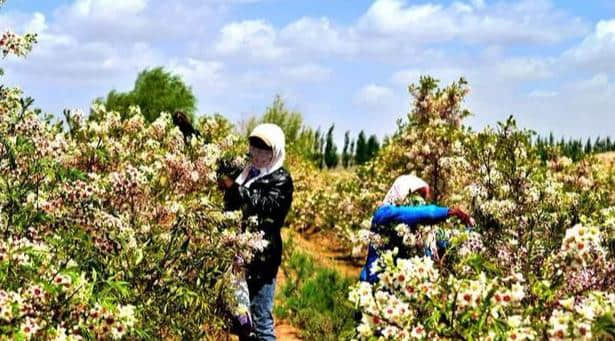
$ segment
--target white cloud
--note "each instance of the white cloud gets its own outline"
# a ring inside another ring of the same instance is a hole
[[[309,63],[309,64],[286,67],[282,68],[282,74],[292,81],[301,82],[317,82],[325,80],[329,78],[332,74],[332,70],[321,66],[316,64]]]
[[[41,27],[46,28],[45,21],[45,16],[38,12],[32,13],[28,13],[18,12],[12,11],[14,12],[0,12],[0,31],[3,32],[9,30],[20,34],[27,33],[32,33],[31,29]]]
[[[357,39],[353,37],[348,28],[334,27],[328,18],[317,18],[303,17],[279,29],[263,20],[250,20],[228,23],[221,29],[214,47],[215,52],[222,56],[249,57],[252,61],[281,62],[292,63],[322,56],[342,56],[357,55],[359,47]]]
[[[594,91],[601,92],[601,90],[607,89],[611,86],[608,75],[600,73],[595,75],[588,79],[586,79],[569,84],[570,88],[577,91]]]
[[[124,0],[120,1],[114,0],[77,0],[69,7],[69,15],[80,17],[95,18],[111,18],[127,14],[134,15],[143,11],[148,4],[149,0]]]
[[[224,4],[251,4],[269,1],[267,0],[212,0]]]
[[[528,95],[528,97],[533,98],[549,98],[558,96],[559,93],[557,91],[539,90],[533,90],[535,91],[531,91]]]
[[[15,29],[19,32],[37,32],[40,40],[27,59],[8,59],[6,69],[14,71],[10,78],[20,81],[35,80],[50,82],[55,85],[61,84],[71,88],[95,84],[99,87],[111,88],[132,83],[138,71],[144,68],[168,64],[171,59],[186,59],[187,41],[208,38],[204,31],[208,25],[222,19],[222,15],[214,16],[217,4],[204,4],[199,0],[185,0],[178,2],[155,2],[148,0],[75,0],[49,11],[48,16],[38,12],[32,13],[10,12],[0,15],[0,28],[5,25]],[[196,68],[196,73],[205,71]],[[199,65],[187,64],[194,67]]]
[[[62,44],[57,41],[42,41],[28,58],[10,61],[9,65],[14,71],[12,77],[29,82],[35,80],[41,83],[47,82],[51,84],[75,88],[78,87],[95,85],[113,87],[119,79],[128,80],[134,80],[138,72],[145,68],[163,64],[164,59],[157,50],[145,43],[135,43],[122,49],[118,49],[104,42],[80,43],[69,40]]]
[[[589,35],[578,45],[570,49],[564,53],[564,58],[566,62],[596,72],[604,70],[615,71],[615,65],[613,61],[615,58],[615,19],[611,20],[601,21],[597,23],[593,32]]]
[[[498,76],[508,78],[514,80],[529,80],[546,79],[553,76],[552,67],[553,61],[541,58],[515,57],[517,58],[510,58],[498,61],[495,67]]]
[[[405,87],[411,84],[415,84],[419,82],[421,76],[430,76],[440,81],[440,85],[444,85],[459,80],[460,77],[466,77],[476,74],[465,69],[445,67],[429,67],[431,68],[413,69],[407,69],[396,71],[391,77],[392,84],[399,87]]]
[[[388,87],[374,84],[370,84],[361,88],[355,96],[354,99],[354,103],[358,105],[363,105],[373,109],[384,106],[388,107],[393,100],[395,95],[392,89]]]
[[[248,20],[227,24],[221,29],[215,48],[219,55],[242,57],[248,56],[253,61],[272,61],[281,62],[302,60],[307,61],[315,57],[374,58],[387,62],[402,63],[407,60],[422,61],[431,61],[435,58],[442,58],[445,54],[432,46],[451,41],[460,44],[498,44],[503,45],[552,44],[583,35],[587,31],[584,22],[555,8],[549,0],[528,0],[500,2],[487,4],[483,1],[474,0],[469,2],[455,1],[448,6],[431,3],[409,5],[406,0],[376,0],[354,23],[346,26],[334,25],[329,18],[303,17],[282,27],[276,27],[264,20]]]
[[[471,4],[474,5],[472,6],[478,9],[483,9],[485,6],[485,1],[483,0],[471,0]]]
[[[135,0],[116,1],[112,0],[74,0],[72,3],[60,6],[53,11],[53,25],[49,28],[56,33],[63,33],[70,34],[80,40],[87,41],[108,41],[117,44],[132,43],[136,41],[146,41],[150,43],[176,43],[178,39],[187,39],[204,38],[210,29],[223,18],[222,13],[224,6],[196,0],[186,0],[170,2],[165,1]]]
[[[60,33],[69,34],[82,41],[112,41],[116,43],[129,42],[136,40],[144,40],[154,32],[148,32],[154,29],[151,19],[147,16],[148,0],[124,0],[120,1],[110,0],[76,0],[69,4],[58,7],[54,12],[54,22],[51,28],[53,33]]]
[[[381,36],[393,36],[405,41],[426,42],[438,42],[456,39],[468,42],[486,43],[533,44],[555,43],[567,38],[582,35],[586,30],[582,21],[558,11],[548,0],[522,0],[518,2],[499,2],[488,6],[482,1],[474,1],[467,3],[457,1],[446,7],[430,3],[409,6],[405,0],[376,0],[358,22],[358,28],[367,34],[377,34]]]
[[[192,58],[188,58],[185,60],[171,60],[169,64],[167,65],[169,70],[182,76],[186,83],[192,85],[195,89],[199,89],[206,96],[215,93],[217,94],[226,90],[228,85],[228,81],[225,77],[224,68],[224,64],[218,61],[202,60]]]
[[[220,37],[214,48],[220,55],[235,55],[248,56],[259,59],[260,58],[270,60],[274,60],[281,57],[285,53],[285,49],[279,46],[277,40],[277,32],[271,25],[262,20],[249,20],[228,24],[222,28]]]
[[[428,4],[422,5],[415,5],[406,7],[404,2],[400,0],[376,0],[370,7],[366,13],[359,21],[359,26],[366,30],[374,30],[379,33],[384,34],[394,34],[407,33],[416,30],[430,29],[438,33],[442,33],[450,29],[452,22],[447,22],[449,18],[442,16],[443,8],[439,5]]]
[[[321,53],[336,55],[348,55],[355,54],[358,48],[356,40],[352,38],[347,29],[339,28],[333,26],[327,17],[317,18],[304,17],[287,25],[280,32],[280,39],[285,43],[300,51]]]
[[[545,92],[549,96],[536,97],[531,101],[521,101],[516,104],[517,111],[520,115],[519,123],[545,133],[552,131],[557,134],[576,137],[603,136],[615,134],[615,117],[610,110],[615,106],[615,84],[606,74],[597,74],[586,79],[577,79],[559,84],[555,96],[549,92]]]
[[[42,32],[46,31],[48,27],[46,21],[45,15],[39,12],[35,12],[31,21],[26,25],[25,30],[27,32]]]

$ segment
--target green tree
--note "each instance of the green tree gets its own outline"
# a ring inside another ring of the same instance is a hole
[[[260,117],[252,117],[242,124],[242,133],[247,136],[258,124],[265,123],[272,123],[278,125],[284,132],[287,143],[293,143],[300,135],[301,131],[304,127],[302,114],[300,113],[289,109],[280,95],[276,95],[273,100],[272,104],[266,108],[264,114]]]
[[[286,141],[287,149],[290,153],[299,155],[307,160],[314,160],[316,154],[318,138],[319,131],[315,131],[304,124],[303,117],[300,112],[290,110],[286,105],[280,95],[276,95],[271,105],[267,107],[264,113],[261,117],[251,117],[240,124],[240,131],[247,137],[250,133],[258,124],[265,123],[272,123],[278,125],[284,133]]]
[[[591,154],[592,152],[592,146],[590,138],[588,138],[586,143],[584,152],[587,154]]]
[[[321,138],[322,134],[319,127],[316,131],[314,135],[313,144],[313,150],[312,154],[313,156],[312,158],[316,165],[320,165],[322,156],[321,153]]]
[[[583,145],[581,141],[582,140],[571,140],[570,143],[569,151],[570,155],[569,156],[573,161],[577,161],[580,160],[583,156]]]
[[[357,165],[361,165],[368,161],[369,159],[368,154],[367,143],[364,131],[362,130],[359,134],[357,139],[356,146],[355,161]]]
[[[339,158],[337,154],[337,147],[333,140],[333,134],[335,125],[332,125],[329,129],[327,133],[325,149],[324,154],[325,163],[328,168],[335,168],[339,162]]]
[[[593,150],[598,153],[602,152],[602,145],[601,138],[599,137],[597,137],[594,143],[594,145]]]
[[[319,146],[319,161],[318,165],[320,169],[323,169],[325,166],[324,147],[325,149],[325,137],[323,133],[320,137]]]
[[[194,120],[197,100],[193,93],[191,88],[184,83],[180,76],[164,70],[163,66],[151,69],[146,69],[140,72],[135,82],[133,90],[123,93],[112,89],[105,98],[99,98],[94,101],[104,104],[110,110],[117,111],[124,115],[128,113],[128,108],[133,105],[138,105],[144,117],[147,121],[151,122],[158,118],[161,112],[165,112],[172,113],[176,111],[184,111],[193,122]]]
[[[350,131],[346,131],[344,138],[344,145],[343,149],[342,158],[343,167],[346,168],[349,166],[350,156],[349,152],[350,136],[349,138]]]
[[[371,135],[367,143],[367,154],[368,160],[370,160],[376,156],[380,148],[380,146],[376,135]]]
[[[351,166],[354,164],[355,154],[355,141],[353,138],[350,143],[349,160],[349,166]]]

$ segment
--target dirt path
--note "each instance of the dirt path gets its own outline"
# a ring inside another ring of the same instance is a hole
[[[275,329],[275,333],[277,340],[282,341],[292,341],[303,340],[299,336],[298,330],[294,327],[287,321],[276,321]]]
[[[287,229],[283,229],[282,233],[285,244],[291,237],[296,248],[311,255],[320,265],[335,269],[345,276],[354,278],[358,278],[361,268],[361,264],[355,260],[350,259],[347,253],[337,241],[336,237],[321,232],[307,237]],[[275,333],[278,340],[283,341],[302,341],[299,331],[286,320],[281,320],[275,319]],[[279,271],[276,283],[276,288],[281,288],[286,279],[284,275],[283,271]],[[234,336],[231,340],[238,340]]]
[[[347,252],[340,246],[335,237],[321,233],[306,237],[286,229],[282,232],[284,241],[287,242],[291,236],[296,248],[307,253],[311,256],[320,264],[327,267],[334,268],[345,276],[349,277],[358,278],[361,268],[361,264],[349,258]],[[275,329],[278,340],[283,341],[289,341],[302,340],[299,335],[299,331],[287,321],[277,319]],[[284,273],[280,270],[276,283],[276,287],[280,288],[285,281]]]
[[[285,241],[292,237],[294,243],[297,249],[304,251],[314,258],[320,264],[327,267],[335,269],[345,276],[357,279],[361,270],[363,257],[359,259],[350,259],[348,250],[345,250],[334,235],[321,232],[309,236],[305,236],[298,233],[287,230],[283,230],[283,237]]]

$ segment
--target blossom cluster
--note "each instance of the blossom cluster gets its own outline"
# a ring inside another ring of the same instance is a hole
[[[33,45],[37,42],[37,38],[36,34],[26,34],[21,36],[7,30],[0,38],[0,50],[5,58],[9,54],[13,54],[17,56],[24,56],[31,51]]]
[[[562,243],[561,251],[564,256],[568,256],[572,258],[572,262],[571,266],[575,268],[585,267],[588,263],[593,261],[592,256],[605,257],[606,251],[602,246],[601,234],[599,229],[594,226],[585,226],[578,224],[571,228],[566,230]]]

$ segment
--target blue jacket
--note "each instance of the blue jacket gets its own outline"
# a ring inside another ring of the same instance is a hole
[[[418,224],[429,225],[438,223],[444,220],[448,217],[449,208],[433,205],[409,206],[383,205],[376,210],[373,216],[371,227],[372,232],[383,234],[389,236],[389,243],[382,249],[392,249],[397,246],[402,254],[404,248],[402,240],[393,229],[391,225],[403,223],[414,229]],[[379,251],[370,244],[367,259],[360,275],[360,280],[372,283],[377,282],[378,278],[377,273],[371,273],[370,268],[379,256]],[[398,257],[403,256],[398,253]]]

